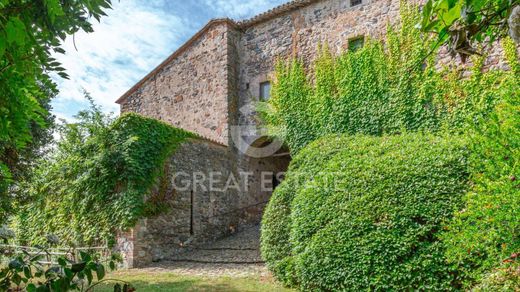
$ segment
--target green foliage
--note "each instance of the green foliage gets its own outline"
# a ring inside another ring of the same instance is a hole
[[[67,76],[60,64],[51,56],[51,52],[64,53],[61,44],[66,37],[81,30],[92,33],[92,27],[88,20],[93,17],[99,20],[104,14],[103,9],[110,8],[110,0],[79,0],[69,1],[47,0],[38,1],[18,0],[0,0],[0,191],[1,201],[5,203],[8,186],[18,177],[10,172],[17,171],[17,164],[21,156],[25,156],[27,146],[38,146],[39,129],[47,127],[49,121],[48,102],[57,92],[56,86],[49,74],[54,73],[66,78]],[[0,209],[0,220],[4,219],[7,209]]]
[[[518,291],[520,284],[520,267],[519,263],[513,263],[512,265],[508,265],[504,267],[500,267],[484,275],[483,279],[481,280],[479,284],[471,289],[471,291],[480,292],[486,292],[490,291],[503,292]]]
[[[444,248],[438,237],[445,223],[462,204],[462,197],[468,186],[467,153],[465,140],[455,136],[445,137],[406,133],[398,136],[371,137],[367,136],[328,136],[310,144],[295,157],[284,182],[276,189],[264,215],[262,226],[261,249],[269,268],[278,279],[289,285],[297,285],[304,291],[417,290],[450,290],[455,279],[453,268],[445,264]]]
[[[13,255],[5,267],[0,268],[0,291],[24,291],[33,292],[40,291],[44,292],[59,291],[92,291],[93,288],[103,282],[106,275],[107,267],[101,262],[102,258],[100,254],[89,251],[80,251],[78,255],[66,252],[67,256],[61,255],[56,258],[57,263],[47,264],[42,263],[48,260],[53,251],[48,247],[41,247],[34,251],[24,251],[17,255]],[[116,264],[121,261],[120,257],[114,254],[107,260],[110,270],[115,270]],[[0,254],[11,254],[11,250],[0,248]],[[130,284],[125,283],[126,291],[135,291]],[[115,287],[122,287],[118,282]]]
[[[450,224],[450,228],[444,239],[448,247],[448,259],[466,274],[467,286],[480,278],[494,267],[500,267],[503,260],[520,251],[520,144],[520,85],[518,81],[520,77],[520,67],[515,52],[517,47],[509,40],[504,40],[506,49],[512,69],[511,78],[504,80],[497,93],[502,97],[492,114],[486,119],[478,120],[470,133],[472,149],[471,164],[472,180],[476,186],[465,196],[466,206],[461,212],[457,213],[454,221]]]
[[[518,252],[520,242],[518,220],[520,201],[518,181],[519,117],[518,99],[520,67],[515,44],[506,37],[502,43],[505,59],[511,70],[482,70],[486,56],[473,57],[471,69],[456,67],[439,70],[435,62],[435,41],[413,27],[421,18],[414,8],[402,2],[400,28],[389,28],[385,42],[368,40],[362,49],[335,57],[325,47],[321,48],[312,72],[307,72],[301,61],[277,64],[272,94],[263,117],[272,134],[284,138],[295,158],[291,165],[287,179],[276,191],[267,209],[262,228],[262,252],[270,270],[286,285],[296,285],[305,290],[321,290],[368,289],[372,290],[433,289],[456,289],[463,283],[468,287],[483,276],[503,268],[501,261]],[[459,161],[448,171],[443,168],[443,159],[463,157],[457,149],[462,145],[460,141],[443,140],[427,146],[420,141],[400,143],[396,140],[409,138],[383,138],[405,132],[428,132],[443,136],[470,135],[472,187],[470,193],[464,196],[465,161]],[[354,137],[355,145],[346,139],[328,141],[320,138],[332,134],[347,134]],[[394,140],[395,146],[390,147],[376,138],[359,138],[359,134],[383,137],[381,141]],[[455,218],[448,228],[442,221],[452,217],[455,212]],[[344,191],[336,191],[338,182]],[[441,227],[447,229],[446,234],[439,232]],[[414,222],[413,211],[420,219]],[[437,197],[433,202],[424,198]],[[455,197],[446,196],[451,190]],[[305,146],[317,139],[312,146]]]
[[[519,5],[520,1],[516,0],[428,0],[422,10],[422,18],[419,25],[424,32],[432,32],[436,34],[438,40],[436,46],[447,44],[451,52],[460,54],[463,57],[477,53],[476,49],[471,45],[475,42],[482,43],[486,41],[491,43],[498,38],[506,36],[508,29],[508,20],[515,6]]]
[[[113,122],[100,112],[99,108],[94,107],[89,111],[79,113],[79,123],[65,125],[61,131],[62,137],[52,158],[47,161],[43,161],[31,183],[27,186],[30,200],[29,204],[21,207],[16,217],[17,233],[22,243],[37,244],[39,239],[49,233],[57,234],[66,244],[82,245],[103,242],[114,237],[116,231],[134,226],[137,220],[145,215],[159,212],[161,206],[156,203],[162,201],[164,190],[152,191],[152,187],[156,185],[163,174],[162,170],[166,160],[185,139],[194,135],[153,119],[143,117],[132,113],[123,115]]]
[[[463,70],[456,67],[450,70],[437,71],[433,55],[429,55],[427,45],[433,41],[423,36],[414,26],[419,17],[414,6],[402,5],[400,28],[389,28],[385,42],[368,40],[365,46],[355,52],[347,52],[336,58],[330,54],[326,46],[322,49],[311,73],[306,72],[302,62],[294,60],[287,64],[281,63],[277,65],[273,83],[272,96],[268,103],[268,110],[262,117],[273,135],[283,138],[293,153],[297,153],[300,149],[315,139],[328,134],[337,133],[378,135],[399,133],[404,130],[437,132],[447,130],[455,133],[464,131],[468,121],[480,118],[490,111],[498,98],[497,90],[506,85],[501,80],[512,77],[510,72],[495,71],[481,72],[484,57],[474,59],[475,64],[469,78],[462,78]]]

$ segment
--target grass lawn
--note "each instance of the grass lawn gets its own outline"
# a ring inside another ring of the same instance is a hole
[[[151,272],[135,270],[115,272],[107,276],[111,279],[118,279],[130,282],[136,288],[138,292],[175,291],[220,291],[224,292],[245,291],[267,291],[271,292],[280,291],[295,291],[293,290],[284,288],[275,282],[273,278],[249,277],[245,278],[217,277],[209,277],[187,276],[179,275],[169,272]],[[113,291],[113,286],[107,285],[105,286],[100,286],[93,291],[98,292],[106,292]]]

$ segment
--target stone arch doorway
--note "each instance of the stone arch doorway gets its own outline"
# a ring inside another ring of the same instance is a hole
[[[240,208],[246,210],[246,218],[250,218],[252,223],[260,223],[264,210],[277,186],[283,181],[291,160],[291,156],[287,147],[282,144],[276,145],[271,137],[263,136],[257,136],[250,140],[249,145],[244,156],[243,163],[240,167],[241,171],[245,171],[249,172],[247,184],[247,188],[239,202]],[[266,147],[272,147],[264,151]],[[248,155],[252,153],[257,155]],[[264,155],[258,155],[259,153]]]

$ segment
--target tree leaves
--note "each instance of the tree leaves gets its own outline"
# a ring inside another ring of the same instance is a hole
[[[8,44],[16,44],[22,47],[25,43],[26,35],[26,29],[24,23],[17,17],[10,17],[5,27],[6,39]]]
[[[438,41],[435,46],[447,44],[451,52],[459,54],[463,57],[476,53],[476,43],[488,42],[491,43],[498,38],[507,35],[508,28],[507,21],[514,7],[520,4],[520,0],[428,0],[424,6],[422,12],[422,18],[418,25],[424,32],[435,33],[438,37]]]
[[[62,9],[59,0],[46,0],[45,3],[47,7],[48,14],[51,21],[53,24],[55,21],[57,16],[61,16],[65,15],[65,14]]]
[[[6,49],[7,45],[7,40],[3,31],[0,31],[0,58],[2,58]]]
[[[23,250],[23,255],[17,255],[16,258],[12,259],[9,265],[0,268],[0,291],[49,291],[93,291],[94,286],[99,285],[106,275],[105,266],[100,262],[101,255],[91,251],[81,251],[81,262],[75,262],[76,255],[74,252],[70,254],[57,256],[57,263],[44,264],[42,260],[41,256],[34,256],[34,253],[50,256],[52,251],[40,246],[34,252],[30,252]],[[112,253],[110,261],[115,268],[114,260],[120,261],[120,256]],[[127,283],[128,289],[134,289],[131,285]],[[96,281],[94,281],[94,272],[96,275]],[[5,252],[1,249],[1,253]]]
[[[144,198],[148,196],[151,188],[162,174],[163,166],[166,160],[185,139],[194,135],[161,122],[134,114],[125,114],[115,121],[101,112],[94,104],[89,111],[82,111],[77,117],[79,123],[63,125],[60,132],[61,138],[51,159],[41,163],[30,187],[31,203],[24,207],[16,217],[19,238],[32,244],[39,244],[37,235],[45,230],[54,232],[67,243],[96,244],[112,242],[117,230],[132,227],[138,219],[144,216],[156,214],[161,211],[161,201],[146,202]],[[83,262],[89,261],[88,256],[81,254]],[[103,276],[105,271],[99,270],[97,276]],[[67,224],[62,223],[64,216],[68,220]]]
[[[81,30],[91,32],[92,27],[89,21],[93,18],[97,19],[106,14],[102,11],[110,7],[110,0],[85,0],[73,1],[45,0],[37,2],[31,1],[16,1],[0,0],[0,155],[0,164],[8,167],[14,179],[20,180],[22,174],[27,172],[26,168],[31,164],[25,161],[24,165],[20,162],[32,155],[46,140],[46,127],[53,122],[53,117],[48,113],[50,99],[57,94],[57,89],[49,74],[54,71],[63,78],[68,78],[64,68],[50,57],[52,51],[60,53],[65,53],[60,46],[67,35],[73,34]],[[13,182],[2,175],[0,179],[0,196],[6,196],[7,186]],[[0,197],[0,222],[4,219],[6,213],[5,206],[6,199]]]

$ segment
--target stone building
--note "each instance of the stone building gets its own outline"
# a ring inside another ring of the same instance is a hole
[[[291,159],[285,150],[272,144],[256,130],[257,120],[254,108],[255,102],[269,98],[270,78],[277,58],[300,57],[308,62],[313,60],[319,44],[326,42],[334,53],[362,44],[365,37],[377,38],[385,32],[387,24],[399,18],[399,0],[295,0],[247,20],[237,22],[226,18],[212,20],[167,59],[118,99],[122,112],[135,112],[167,122],[174,126],[197,133],[202,138],[186,142],[171,158],[169,164],[169,190],[172,194],[170,211],[160,216],[141,220],[133,229],[120,235],[119,244],[129,267],[141,266],[156,260],[168,259],[185,248],[214,240],[259,222],[264,208],[271,195],[271,189],[281,178],[276,174],[286,170]],[[192,185],[188,188],[176,188],[181,180]],[[240,187],[229,187],[230,177],[237,181]],[[211,173],[217,173],[222,178],[211,181]]]

